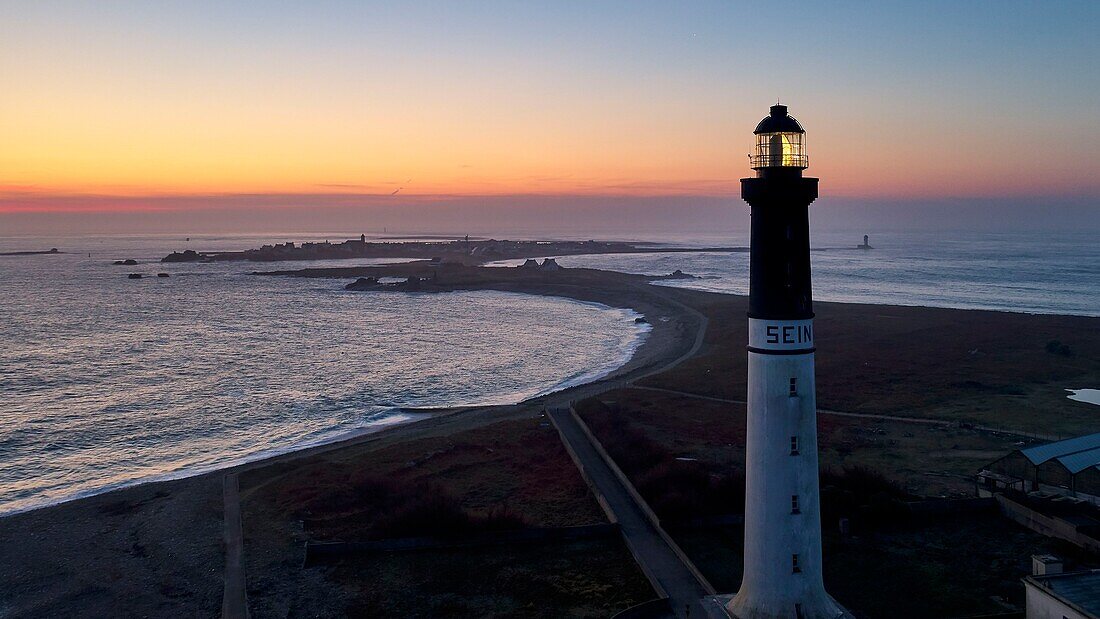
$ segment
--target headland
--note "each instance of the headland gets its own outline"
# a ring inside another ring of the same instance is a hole
[[[367,242],[365,235],[360,238],[334,243],[328,241],[299,243],[287,242],[242,251],[218,252],[176,251],[162,258],[161,262],[274,261],[351,259],[362,258],[427,259],[468,264],[477,264],[497,260],[563,255],[618,253],[677,252],[748,252],[748,247],[670,247],[654,243],[603,241],[590,240],[584,241],[465,239]]]

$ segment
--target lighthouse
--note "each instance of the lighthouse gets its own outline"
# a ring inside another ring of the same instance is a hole
[[[818,195],[818,179],[802,176],[808,165],[805,131],[784,105],[776,104],[755,129],[755,150],[749,157],[755,177],[741,179],[742,197],[751,208],[751,233],[748,358],[744,567],[741,588],[724,606],[726,613],[739,619],[832,619],[851,616],[826,593],[823,583],[814,361],[815,351],[810,269],[808,208]]]

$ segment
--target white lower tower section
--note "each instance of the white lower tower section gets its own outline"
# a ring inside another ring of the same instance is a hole
[[[726,606],[727,613],[739,619],[805,618],[809,619],[846,617],[848,613],[825,592],[822,577],[821,536],[812,320],[750,319],[746,447],[746,477],[744,574],[740,590]]]

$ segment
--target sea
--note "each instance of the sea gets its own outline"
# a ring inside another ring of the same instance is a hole
[[[284,240],[325,240],[299,234],[273,238],[253,236],[186,238],[180,237],[0,238],[0,253],[56,247],[65,254],[0,257],[0,516],[141,482],[184,476],[329,441],[425,415],[409,409],[513,403],[598,378],[627,362],[650,328],[633,311],[557,298],[497,292],[415,293],[368,293],[343,291],[343,280],[255,276],[253,271],[380,263],[393,260],[351,260],[267,263],[159,263],[160,258],[175,249],[236,250]],[[137,266],[115,266],[113,260],[137,259]]]
[[[814,232],[811,236],[811,258],[813,299],[828,301],[989,310],[1030,313],[1100,316],[1100,240],[1095,232],[1053,233],[894,232],[868,235],[871,249],[857,249],[863,242],[863,232]],[[747,295],[749,254],[744,251],[727,252],[615,254],[556,257],[560,266],[593,268],[656,275],[668,274],[680,270],[699,279],[665,280],[659,284],[728,294]],[[677,247],[719,248],[723,247],[748,248],[748,233],[722,235],[684,235],[671,240],[667,236],[629,237]],[[524,262],[512,260],[492,263],[506,267]]]
[[[559,298],[494,292],[416,293],[360,293],[344,291],[342,280],[256,276],[254,271],[391,262],[395,259],[259,263],[159,263],[160,258],[173,250],[229,251],[286,241],[344,240],[348,234],[289,233],[277,235],[0,237],[0,252],[59,248],[59,254],[0,257],[0,516],[143,482],[190,475],[418,419],[430,408],[512,403],[599,378],[627,362],[645,339],[649,325],[636,323],[634,311]],[[863,231],[815,233],[811,242],[815,300],[1100,316],[1100,246],[1092,234],[873,233],[869,249],[857,249]],[[699,278],[661,283],[727,294],[747,294],[748,254],[743,251],[557,256],[559,264],[657,275],[679,270]],[[692,247],[748,247],[748,232],[721,234],[626,236],[617,238]],[[113,260],[136,259],[137,266],[114,266]]]

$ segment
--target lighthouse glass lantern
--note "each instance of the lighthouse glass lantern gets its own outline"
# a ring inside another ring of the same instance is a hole
[[[754,131],[755,139],[754,152],[750,155],[751,167],[756,169],[785,167],[803,169],[808,167],[805,132],[797,120],[787,114],[787,107],[783,105],[771,106],[769,116],[760,122]]]

